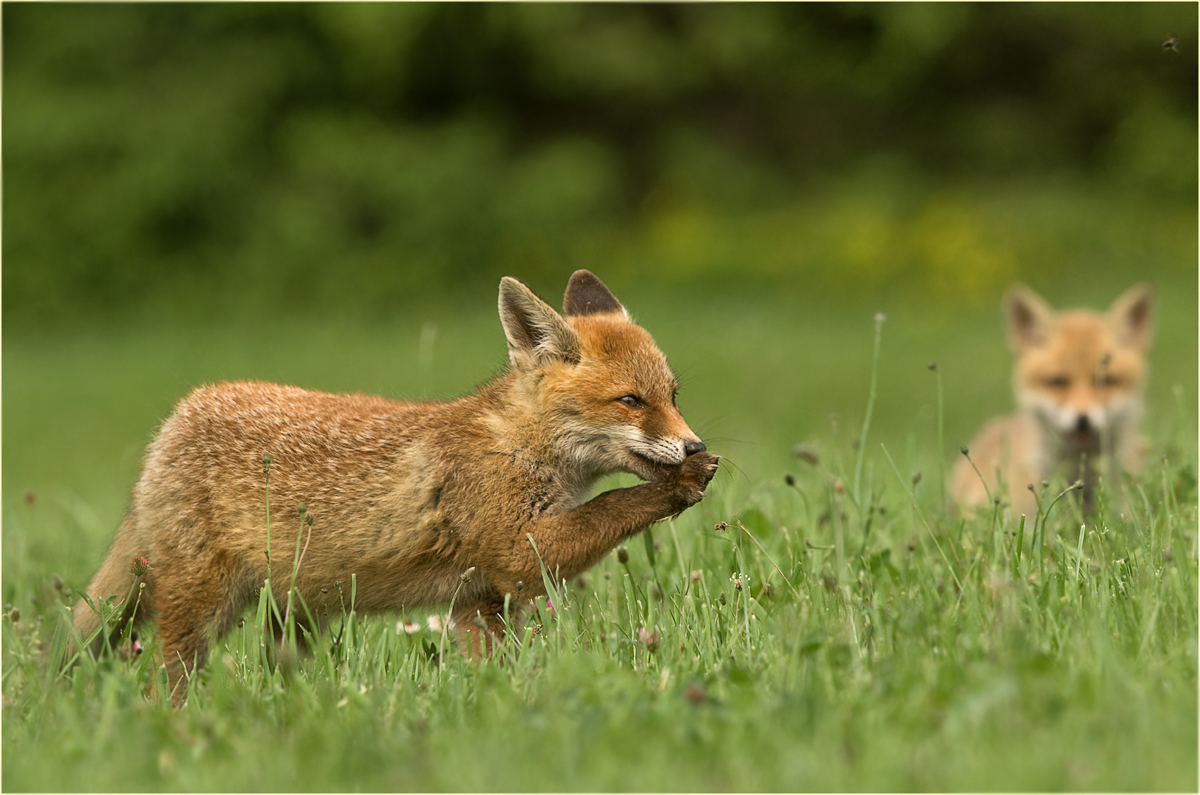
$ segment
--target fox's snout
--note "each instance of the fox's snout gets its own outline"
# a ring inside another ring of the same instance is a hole
[[[1107,406],[1103,400],[1097,398],[1086,403],[1070,402],[1055,406],[1052,411],[1053,425],[1062,432],[1085,432],[1103,430],[1108,423],[1110,413]]]
[[[1110,413],[1102,407],[1094,406],[1084,410],[1066,406],[1055,414],[1052,421],[1055,430],[1076,447],[1085,448],[1099,447],[1101,436],[1106,433],[1110,425]]]
[[[671,406],[654,413],[659,417],[647,417],[640,427],[640,434],[643,438],[643,444],[632,445],[632,452],[645,456],[658,463],[673,465],[681,464],[689,456],[706,451],[707,447],[690,428],[676,407]]]
[[[684,430],[677,433],[660,435],[647,433],[641,430],[631,429],[633,432],[626,436],[625,447],[627,454],[631,456],[632,466],[623,468],[645,477],[651,477],[653,473],[646,470],[643,464],[648,463],[653,467],[665,466],[670,467],[681,465],[689,456],[706,451],[707,447],[684,426]]]
[[[1072,437],[1082,442],[1093,436],[1105,433],[1122,414],[1124,403],[1123,396],[1105,395],[1102,389],[1080,390],[1072,395],[1059,395],[1028,387],[1018,393],[1022,403],[1032,409],[1035,415],[1040,417],[1047,428],[1064,437]]]

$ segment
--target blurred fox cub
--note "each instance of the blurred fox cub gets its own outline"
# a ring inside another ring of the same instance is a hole
[[[1151,340],[1153,290],[1141,283],[1124,292],[1105,313],[1082,310],[1057,313],[1027,286],[1012,286],[1003,300],[1009,346],[1015,355],[1014,384],[1019,412],[990,422],[969,446],[969,452],[987,487],[966,458],[960,458],[952,477],[951,491],[960,505],[969,510],[987,503],[989,489],[992,497],[1008,496],[1014,512],[1033,516],[1038,507],[1028,484],[1039,485],[1063,469],[1069,482],[1082,481],[1084,511],[1093,508],[1095,487],[1101,470],[1114,480],[1121,470],[1136,471],[1140,463],[1142,442],[1138,432],[1146,367],[1145,354]]]
[[[324,625],[330,610],[340,610],[353,574],[356,579],[355,609],[367,611],[453,605],[453,619],[469,653],[479,654],[519,623],[521,607],[545,592],[541,565],[555,578],[572,578],[592,566],[622,541],[700,501],[719,463],[689,428],[676,405],[677,381],[660,349],[597,277],[578,270],[568,282],[561,316],[520,282],[506,276],[500,283],[499,311],[511,361],[507,372],[469,395],[450,402],[406,403],[365,395],[335,395],[248,381],[198,388],[180,402],[150,445],[130,506],[107,558],[86,592],[92,600],[118,598],[117,633],[125,623],[153,619],[175,701],[182,700],[188,675],[205,662],[211,637],[229,630],[262,587],[273,562],[272,591],[284,604],[297,552],[300,560],[294,582],[305,606],[296,611]],[[82,601],[73,610],[79,635],[103,648],[99,616]],[[615,472],[632,473],[647,482],[588,497],[598,477]],[[132,576],[145,585],[139,599],[121,603],[131,592]],[[271,525],[269,549],[265,494],[269,484]]]

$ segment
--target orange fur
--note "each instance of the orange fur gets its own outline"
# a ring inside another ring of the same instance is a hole
[[[616,545],[659,520],[678,514],[701,499],[719,461],[688,428],[675,404],[676,380],[660,350],[595,276],[580,270],[569,281],[562,316],[514,279],[501,281],[499,307],[511,358],[508,372],[469,395],[447,403],[403,403],[365,395],[336,395],[249,381],[198,388],[180,402],[151,444],[129,510],[104,564],[86,592],[94,599],[125,596],[131,588],[130,559],[144,555],[151,564],[135,622],[153,617],[176,701],[183,697],[186,675],[205,662],[211,637],[233,627],[268,575],[264,456],[269,456],[272,579],[276,598],[283,605],[290,579],[302,503],[313,520],[295,585],[319,622],[342,603],[334,582],[357,581],[356,608],[365,611],[455,605],[453,618],[470,651],[480,654],[505,633],[502,613],[507,595],[514,610],[546,591],[530,534],[547,569],[557,578],[572,578],[595,564]],[[612,472],[631,472],[648,482],[588,498],[597,478]],[[84,638],[99,628],[99,618],[81,602],[75,609],[75,627]],[[462,574],[472,566],[475,574],[464,584]]]
[[[1145,355],[1151,339],[1152,289],[1144,284],[1129,288],[1104,314],[1085,310],[1055,313],[1039,296],[1020,284],[1008,290],[1004,303],[1009,346],[1015,355],[1014,386],[1019,410],[1017,414],[992,420],[968,447],[987,487],[966,459],[960,459],[951,477],[951,491],[958,503],[968,510],[984,505],[990,496],[1009,499],[1014,512],[1034,516],[1037,502],[1027,486],[1037,487],[1063,469],[1069,482],[1082,481],[1085,511],[1090,508],[1101,471],[1111,476],[1139,468],[1141,443],[1138,432],[1146,368]]]

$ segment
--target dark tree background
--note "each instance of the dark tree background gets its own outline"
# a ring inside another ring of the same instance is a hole
[[[6,4],[3,8],[4,127],[3,312],[6,331],[124,316],[150,307],[194,317],[293,310],[380,315],[465,290],[490,293],[503,272],[556,284],[575,266],[630,273],[664,285],[736,283],[843,300],[907,293],[994,305],[997,292],[1011,278],[1069,279],[1099,272],[1118,284],[1146,275],[1195,281],[1197,209],[1197,5],[1148,3],[928,4]]]

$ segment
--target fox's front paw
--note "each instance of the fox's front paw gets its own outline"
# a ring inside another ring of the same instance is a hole
[[[700,501],[704,496],[705,489],[717,471],[720,456],[705,451],[689,455],[668,480],[673,488],[672,497],[677,511],[681,511]]]

